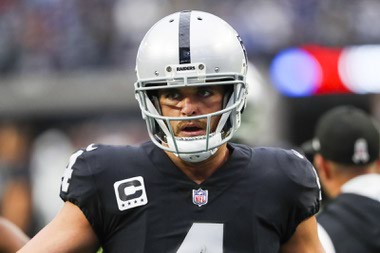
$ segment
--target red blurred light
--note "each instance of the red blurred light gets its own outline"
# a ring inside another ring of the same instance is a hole
[[[322,70],[322,75],[321,82],[315,91],[315,95],[329,94],[352,93],[344,84],[339,76],[338,63],[340,57],[342,52],[342,48],[329,48],[316,45],[306,45],[301,47],[306,51],[311,54],[320,65]]]

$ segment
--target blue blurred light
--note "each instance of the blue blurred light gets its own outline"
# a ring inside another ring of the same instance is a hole
[[[313,56],[304,50],[297,48],[290,48],[281,52],[274,58],[270,67],[270,74],[273,84],[278,91],[283,94],[290,97],[312,96],[320,84],[322,76],[319,64]]]

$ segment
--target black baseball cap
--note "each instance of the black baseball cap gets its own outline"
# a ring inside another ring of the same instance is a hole
[[[323,114],[316,125],[314,139],[302,145],[302,148],[306,154],[314,153],[319,153],[327,159],[345,165],[366,165],[374,161],[379,158],[380,138],[380,133],[377,124],[371,116],[362,110],[352,106],[340,106],[332,109]]]

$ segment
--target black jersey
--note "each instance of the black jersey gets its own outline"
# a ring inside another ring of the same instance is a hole
[[[165,153],[150,141],[138,147],[124,146],[90,146],[85,150],[80,150],[73,155],[63,177],[60,196],[63,200],[72,202],[81,209],[92,226],[105,252],[118,252],[139,253],[146,252],[173,253],[198,252],[229,253],[252,252],[277,253],[281,245],[291,237],[299,223],[319,211],[320,195],[319,183],[313,167],[309,162],[296,152],[272,148],[255,148],[234,144],[228,144],[231,154],[229,160],[211,176],[201,184],[197,184],[188,178],[181,170],[176,167]]]
[[[323,210],[318,216],[318,221],[326,231],[331,239],[336,253],[380,253],[380,202],[374,199],[359,195],[350,193],[341,194],[325,206]]]

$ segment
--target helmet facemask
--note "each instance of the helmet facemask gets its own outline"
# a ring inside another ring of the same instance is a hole
[[[232,138],[234,133],[240,125],[241,117],[241,113],[245,106],[245,98],[247,91],[243,76],[232,76],[228,77],[215,74],[212,76],[208,76],[205,82],[197,83],[191,82],[192,78],[183,78],[182,83],[177,82],[173,82],[149,84],[136,83],[136,97],[139,102],[143,117],[146,121],[149,135],[153,142],[162,149],[173,153],[185,161],[190,162],[200,162],[206,160],[217,151],[217,148]],[[225,92],[223,100],[223,105],[221,110],[207,114],[185,117],[168,117],[162,115],[157,95],[159,89],[187,87],[208,86],[210,85],[221,85],[225,86]],[[171,125],[171,121],[184,121],[199,120],[204,118],[207,122],[206,127],[206,134],[201,136],[189,137],[176,137]],[[214,117],[220,117],[217,126],[213,131],[210,120]]]

